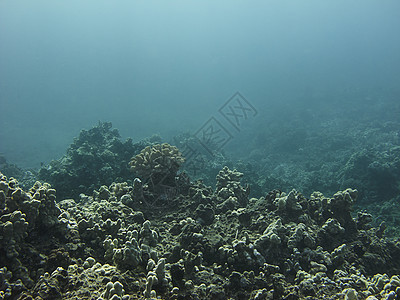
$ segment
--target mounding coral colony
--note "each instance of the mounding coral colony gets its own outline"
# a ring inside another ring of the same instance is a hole
[[[30,189],[22,188],[16,179],[0,175],[0,299],[348,299],[400,299],[400,242],[385,237],[385,225],[372,226],[372,216],[365,211],[352,215],[353,204],[357,197],[358,190],[348,188],[329,196],[315,191],[308,197],[295,190],[284,192],[280,190],[267,191],[259,198],[250,197],[250,186],[241,183],[243,173],[225,166],[218,172],[215,190],[199,180],[193,182],[181,169],[185,159],[177,148],[168,144],[150,142],[137,148],[131,144],[113,143],[112,148],[134,149],[131,160],[122,168],[131,168],[132,181],[128,182],[115,182],[97,186],[93,192],[83,193],[74,198],[56,198],[56,191],[50,184],[37,181]],[[91,151],[88,145],[80,145],[75,152],[86,150],[87,157]],[[79,153],[69,153],[80,159]],[[102,155],[114,156],[101,150]]]

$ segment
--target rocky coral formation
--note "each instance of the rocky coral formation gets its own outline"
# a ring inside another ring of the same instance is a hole
[[[19,185],[24,187],[28,189],[30,187],[35,183],[37,179],[36,172],[35,170],[25,170],[21,168],[14,164],[8,162],[4,156],[0,153],[0,169],[3,174],[8,177],[18,178]]]
[[[69,147],[65,156],[57,160],[52,161],[49,165],[40,169],[38,175],[39,179],[50,183],[57,191],[60,198],[78,198],[80,193],[90,193],[96,188],[104,184],[110,185],[114,180],[123,181],[128,181],[131,177],[128,165],[130,158],[147,146],[160,141],[159,137],[155,137],[135,143],[130,138],[125,141],[121,141],[120,135],[117,129],[113,129],[111,122],[99,122],[99,124],[89,130],[82,130],[79,135]]]
[[[23,293],[24,298],[35,297],[41,299],[83,299],[88,298],[92,299],[107,300],[129,299],[129,295],[125,294],[124,286],[120,281],[125,282],[123,277],[116,267],[105,264],[103,265],[99,263],[92,257],[88,257],[83,263],[71,264],[67,268],[59,267],[51,273],[45,273],[40,276],[35,286],[31,291]]]
[[[241,206],[246,206],[247,202],[250,192],[250,187],[247,185],[244,189],[240,184],[240,180],[243,175],[243,173],[238,172],[236,169],[232,171],[226,166],[218,173],[217,178],[216,190],[217,196],[223,199],[227,199],[227,201],[233,203],[237,203]],[[237,207],[239,205],[233,205]]]
[[[129,164],[131,168],[139,178],[149,185],[151,190],[157,189],[157,186],[164,185],[175,186],[175,178],[180,167],[183,164],[184,160],[179,150],[174,146],[165,143],[163,144],[158,144],[144,148],[141,152],[132,158]]]
[[[188,189],[189,179],[185,173],[178,174],[178,170],[185,160],[179,150],[174,146],[165,143],[146,147],[140,153],[133,157],[130,162],[131,170],[138,176],[134,181],[135,197],[148,206],[153,207],[162,207],[171,204],[173,199],[178,193]]]
[[[394,299],[399,298],[400,242],[385,238],[385,226],[373,227],[371,214],[360,212],[354,218],[351,213],[358,193],[353,189],[345,189],[328,198],[318,191],[307,197],[295,190],[285,192],[274,190],[259,198],[249,198],[249,189],[241,184],[242,173],[225,167],[218,173],[216,189],[205,186],[201,181],[189,182],[186,193],[177,192],[171,200],[173,205],[158,209],[143,205],[139,188],[124,182],[101,186],[89,195],[81,194],[79,200],[67,199],[55,203],[55,190],[45,183],[37,183],[28,191],[22,190],[14,179],[0,176],[0,253],[0,296],[6,299],[22,298],[65,299],[79,298],[114,299],[162,298],[167,299],[364,299]]]
[[[400,174],[400,146],[392,146],[383,150],[379,149],[363,149],[352,154],[341,171],[340,176],[340,182],[345,185],[351,185],[356,187],[364,192],[363,203],[372,203],[376,201],[383,201],[380,199],[390,199],[397,196],[400,190],[400,179],[398,174]]]
[[[27,193],[20,188],[17,181],[13,178],[7,179],[7,177],[0,173],[0,199],[1,204],[0,215],[0,249],[1,255],[0,260],[0,264],[3,268],[4,277],[8,278],[11,273],[14,283],[7,285],[12,291],[16,290],[21,291],[30,288],[34,285],[34,278],[44,271],[44,262],[38,249],[30,247],[30,242],[40,235],[41,247],[49,244],[53,239],[52,235],[63,232],[64,230],[63,226],[59,221],[58,216],[61,212],[55,201],[56,197],[55,195],[56,191],[47,183],[42,184],[38,181]],[[50,236],[45,236],[47,232]]]

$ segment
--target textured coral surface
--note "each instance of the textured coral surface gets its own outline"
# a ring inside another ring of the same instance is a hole
[[[134,187],[123,181],[101,186],[90,195],[81,194],[79,199],[62,199],[56,202],[56,192],[49,184],[36,182],[31,189],[24,191],[15,179],[0,175],[0,299],[144,299],[305,299],[398,299],[400,295],[400,241],[385,238],[385,225],[371,226],[372,217],[364,211],[355,216],[350,213],[359,192],[349,188],[328,197],[317,191],[308,197],[295,190],[286,193],[279,190],[270,191],[260,198],[249,198],[248,187],[241,184],[242,173],[224,166],[216,177],[216,189],[204,185],[201,181],[175,180],[176,192],[165,202],[150,202],[144,185]]]

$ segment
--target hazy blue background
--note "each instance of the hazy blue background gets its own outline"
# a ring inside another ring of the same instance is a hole
[[[339,1],[186,1],[11,1],[0,0],[0,151],[9,161],[24,167],[38,167],[41,161],[46,162],[60,157],[81,129],[89,129],[99,121],[111,121],[124,137],[131,137],[135,140],[158,133],[166,137],[185,130],[196,131],[235,91],[239,91],[258,109],[257,121],[249,121],[242,134],[253,134],[255,129],[250,126],[268,126],[269,118],[278,114],[284,116],[287,107],[312,109],[316,101],[332,101],[330,96],[356,92],[364,95],[397,92],[400,84],[400,1]],[[350,104],[363,110],[368,108],[358,102]]]

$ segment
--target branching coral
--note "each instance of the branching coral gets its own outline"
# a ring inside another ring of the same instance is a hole
[[[134,172],[145,182],[149,184],[149,187],[154,187],[161,184],[172,186],[174,186],[175,178],[180,167],[183,163],[184,159],[177,147],[169,145],[167,142],[162,144],[158,144],[144,148],[139,154],[132,158],[129,164]]]

